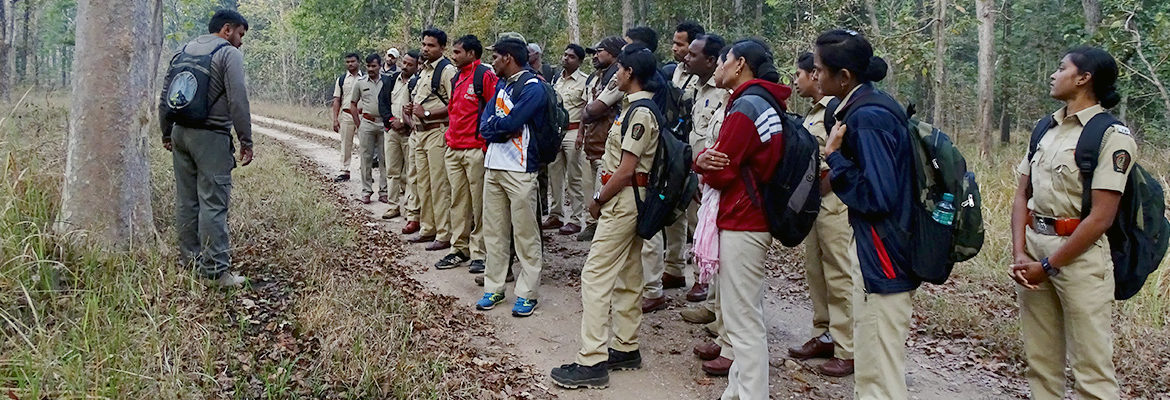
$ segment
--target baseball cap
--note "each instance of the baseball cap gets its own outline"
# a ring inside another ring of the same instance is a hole
[[[611,36],[601,40],[595,45],[586,49],[586,53],[593,54],[600,50],[608,52],[613,55],[616,56],[620,54],[621,50],[626,44],[625,40],[617,36]]]
[[[396,48],[391,48],[387,50],[386,54],[387,56],[391,56],[395,58],[399,58],[400,57],[400,53],[398,49]]]

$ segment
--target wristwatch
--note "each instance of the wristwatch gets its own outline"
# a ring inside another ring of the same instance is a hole
[[[593,197],[593,200],[597,202],[598,204],[602,204],[600,191],[596,191]]]
[[[1042,259],[1041,258],[1040,263],[1045,273],[1050,277],[1054,277],[1060,274],[1060,270],[1054,267],[1050,264],[1049,259],[1046,257]]]
[[[429,110],[425,110],[424,113],[424,117],[430,117],[431,113]]]

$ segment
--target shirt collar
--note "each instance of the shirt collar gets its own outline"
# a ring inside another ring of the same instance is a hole
[[[653,92],[644,90],[627,95],[628,101],[632,103],[633,102],[639,100],[648,99],[652,99],[653,95]]]
[[[461,72],[470,72],[474,71],[476,67],[477,67],[481,64],[481,60],[473,60],[472,62],[465,66],[460,69]]]
[[[562,70],[561,74],[560,74],[562,78],[572,80],[581,80],[587,78],[587,75],[579,68],[571,74],[567,76],[564,75],[565,71],[566,70]]]
[[[432,70],[436,68],[438,64],[443,58],[441,57],[435,60],[431,61],[430,61],[424,64],[425,68],[430,69]]]
[[[1104,108],[1099,104],[1095,105],[1075,113],[1074,115],[1081,126],[1085,126],[1096,115],[1104,112]],[[1069,117],[1067,114],[1067,106],[1059,109],[1053,115],[1058,124],[1062,124]]]
[[[507,82],[512,83],[516,82],[526,70],[525,69],[521,69],[521,70],[512,75],[507,78]]]

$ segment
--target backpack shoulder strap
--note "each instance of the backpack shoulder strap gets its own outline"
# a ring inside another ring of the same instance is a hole
[[[1084,127],[1076,146],[1074,157],[1083,179],[1082,202],[1082,217],[1088,216],[1091,206],[1091,184],[1094,172],[1097,166],[1101,148],[1104,140],[1104,134],[1109,127],[1121,123],[1114,116],[1107,112],[1103,112],[1093,117]]]
[[[484,96],[484,81],[488,68],[481,64],[478,65],[473,73],[473,89],[480,103],[481,110],[486,103],[486,100]]]
[[[431,91],[434,96],[438,97],[443,104],[448,104],[446,97],[441,90],[441,83],[443,72],[450,63],[450,62],[446,57],[440,59],[433,72],[430,85],[431,85]]]
[[[641,99],[643,100],[638,100],[630,104],[622,117],[621,130],[621,137],[624,139],[629,123],[629,121],[633,114],[635,109],[642,107],[648,108],[661,123],[661,116],[657,109],[657,104],[651,99]]]
[[[835,114],[836,110],[840,107],[841,101],[840,99],[834,97],[832,100],[830,100],[825,110],[823,119],[825,124],[825,129],[831,132],[833,128],[836,124],[836,118]]]
[[[419,79],[419,75],[416,73],[409,79],[408,84],[408,91],[411,92],[411,96],[413,96],[413,93],[417,85]]]
[[[1048,115],[1038,121],[1031,134],[1029,144],[1027,155],[1027,159],[1031,160],[1037,148],[1040,141],[1047,132],[1056,125],[1056,122],[1052,115]]]
[[[523,88],[529,80],[537,76],[529,71],[524,71],[513,85],[509,94],[510,98],[514,103],[518,100],[521,95]]]

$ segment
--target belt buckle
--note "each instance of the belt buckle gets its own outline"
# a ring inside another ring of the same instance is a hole
[[[1037,233],[1048,235],[1055,235],[1055,227],[1052,225],[1047,223],[1044,218],[1038,217],[1034,217],[1033,220],[1034,224],[1034,228]]]

